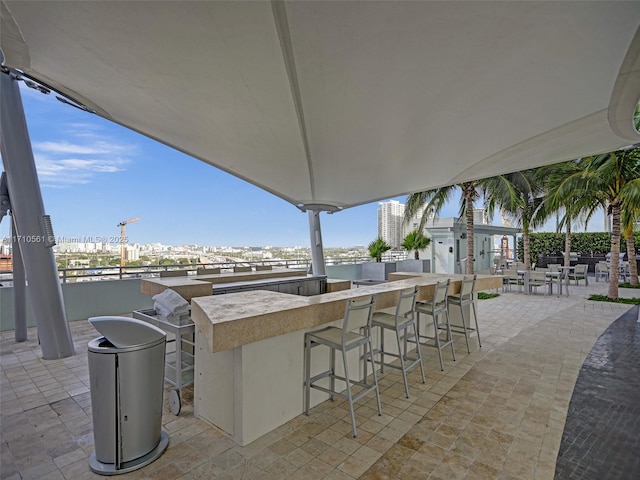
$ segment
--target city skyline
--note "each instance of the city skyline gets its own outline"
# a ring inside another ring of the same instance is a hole
[[[252,246],[305,246],[309,244],[308,217],[292,205],[276,196],[216,168],[107,120],[61,103],[21,84],[21,92],[46,213],[51,216],[56,237],[113,239],[115,244],[120,235],[119,222],[139,216],[141,221],[127,227],[127,243],[147,243]],[[372,203],[321,216],[323,242],[326,247],[344,247],[366,245],[377,237],[377,214],[379,202]],[[441,217],[456,217],[460,203],[455,199],[443,208]],[[9,221],[0,223],[0,237],[10,237]],[[602,230],[602,220],[595,219],[591,229]],[[404,204],[406,196],[381,201],[396,200]]]

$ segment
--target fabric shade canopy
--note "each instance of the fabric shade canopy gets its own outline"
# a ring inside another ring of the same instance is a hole
[[[640,2],[431,2],[379,1],[222,2],[2,1],[1,46],[7,67],[18,69],[106,118],[147,135],[265,189],[299,207],[318,205],[331,211],[403,194],[614,150],[640,141],[631,119],[640,94]]]

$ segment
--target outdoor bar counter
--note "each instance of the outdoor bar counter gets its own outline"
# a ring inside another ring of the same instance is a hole
[[[158,294],[168,288],[175,291],[188,301],[195,297],[211,295],[215,285],[262,280],[307,276],[307,271],[300,269],[274,269],[270,270],[245,272],[227,272],[223,273],[191,276],[184,276],[157,278],[146,278],[141,281],[141,292],[151,296]]]
[[[197,325],[194,408],[195,415],[219,427],[231,436],[236,443],[244,446],[302,413],[303,409],[304,333],[328,325],[340,326],[348,299],[376,293],[376,310],[394,307],[399,290],[419,284],[418,300],[431,299],[437,280],[451,279],[450,293],[458,293],[463,275],[404,273],[398,273],[391,277],[399,280],[381,284],[307,297],[268,291],[255,291],[191,298],[193,322]],[[314,349],[312,360],[312,375],[328,365],[328,349]],[[502,276],[478,275],[477,290],[496,288],[502,286]],[[329,398],[326,394],[314,390],[311,398],[313,406]],[[349,365],[357,365],[360,352],[353,352]]]

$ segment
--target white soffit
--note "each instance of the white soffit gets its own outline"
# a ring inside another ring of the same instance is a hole
[[[242,2],[142,2],[2,1],[0,33],[6,66],[17,68],[95,110],[98,114],[176,148],[297,204],[319,204],[347,207],[420,190],[614,150],[640,140],[632,125],[632,111],[640,95],[640,2],[383,2]]]

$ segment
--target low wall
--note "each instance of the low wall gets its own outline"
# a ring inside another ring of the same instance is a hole
[[[122,280],[107,280],[103,281],[70,283],[62,284],[62,289],[66,312],[68,321],[85,320],[90,317],[104,315],[117,315],[130,313],[134,310],[153,308],[152,298],[140,292],[140,279],[124,279]],[[13,287],[1,287],[0,292],[0,331],[14,330],[13,305]],[[35,320],[30,305],[29,291],[27,287],[27,326],[36,326]]]
[[[358,264],[329,265],[326,266],[326,274],[328,279],[358,280],[362,278],[362,263]]]

